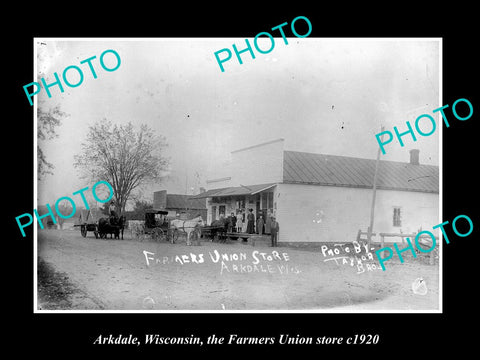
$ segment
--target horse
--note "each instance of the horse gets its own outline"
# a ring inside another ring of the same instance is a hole
[[[102,240],[102,238],[106,239],[107,238],[107,234],[110,234],[112,239],[112,234],[116,237],[118,237],[118,227],[116,226],[111,224],[111,222],[109,218],[100,218],[98,222],[98,230],[99,236]]]
[[[200,215],[190,220],[183,220],[175,219],[170,222],[170,229],[172,232],[179,231],[186,233],[187,238],[186,240],[189,247],[191,245],[190,236],[191,234],[196,233],[199,240],[201,232],[201,227],[205,226],[204,225],[204,221]],[[174,242],[174,238],[172,235],[171,241],[172,245]]]
[[[100,218],[98,222],[98,232],[101,238],[106,238],[109,233],[111,236],[113,235],[115,239],[120,239],[120,233],[123,241],[123,236],[126,219],[126,217],[122,215],[121,217],[111,215],[109,218]]]

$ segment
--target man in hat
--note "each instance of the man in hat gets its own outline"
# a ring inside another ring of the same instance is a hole
[[[247,217],[247,230],[246,232],[250,234],[254,234],[255,232],[255,216],[253,213],[253,209],[250,208]]]
[[[116,209],[115,211],[116,205],[115,207],[115,202],[116,201],[112,200],[109,205],[109,209],[110,217],[112,218],[116,218],[117,216]]]
[[[271,219],[271,226],[270,228],[272,247],[278,247],[277,241],[278,241],[279,224],[276,220],[274,216],[272,216]]]

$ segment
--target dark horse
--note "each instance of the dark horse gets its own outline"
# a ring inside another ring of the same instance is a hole
[[[120,239],[120,233],[122,241],[123,239],[124,227],[127,219],[123,215],[119,217],[114,215],[113,215],[108,218],[100,218],[98,222],[98,231],[100,238],[107,238],[107,234],[110,234],[110,238],[114,237],[116,239]]]

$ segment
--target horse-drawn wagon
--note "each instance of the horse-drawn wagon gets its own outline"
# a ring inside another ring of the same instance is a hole
[[[125,216],[112,216],[108,217],[102,213],[100,209],[92,209],[88,210],[81,210],[79,216],[78,223],[73,226],[80,227],[81,236],[86,237],[89,230],[90,231],[94,232],[95,238],[106,238],[108,233],[118,239],[123,238],[123,232],[125,220]]]
[[[198,235],[197,238],[199,238],[200,227],[204,224],[201,215],[189,220],[173,219],[174,220],[168,219],[168,211],[160,210],[150,209],[145,211],[145,221],[140,223],[131,223],[131,228],[132,236],[138,239],[152,238],[155,241],[169,241],[174,244],[179,238],[180,234],[185,233],[187,244],[190,245],[191,237]]]
[[[210,226],[203,226],[201,229],[201,233],[202,237],[211,239],[213,241],[226,242],[227,239],[236,240],[240,238],[244,241],[246,241],[250,239],[252,244],[255,242],[256,234],[251,234],[231,231],[234,229],[229,229],[228,223],[227,219],[221,218],[221,219],[213,221]]]
[[[86,237],[88,231],[94,232],[95,238],[99,238],[98,227],[98,222],[102,215],[101,211],[98,209],[92,209],[88,210],[82,209],[84,210],[80,210],[80,214],[78,218],[78,223],[73,225],[76,227],[80,227],[81,236]]]
[[[167,217],[168,211],[159,210],[151,209],[145,210],[144,221],[139,223],[137,222],[131,224],[131,228],[132,236],[138,239],[145,239],[147,236],[155,241],[167,241],[171,238],[170,223],[169,219]]]
[[[201,236],[204,238],[208,238],[212,240],[223,240],[226,238],[225,234],[226,234],[224,226],[217,226],[209,225],[211,226],[206,226],[202,227],[201,232]]]

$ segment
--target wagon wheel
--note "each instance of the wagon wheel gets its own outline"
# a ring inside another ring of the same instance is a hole
[[[172,238],[171,242],[174,243],[178,240],[179,234],[180,233],[178,229],[175,229],[172,231],[171,240]]]
[[[173,238],[174,230],[170,229],[172,228],[167,228],[167,230],[165,232],[165,240],[168,242],[174,243],[172,242],[174,242]]]
[[[86,225],[81,225],[80,231],[81,229],[81,235],[85,238],[87,234],[87,229]]]
[[[160,228],[156,228],[152,230],[151,234],[152,238],[155,242],[159,241],[164,237],[164,233],[162,229]]]
[[[164,229],[160,228],[158,229],[159,231],[159,240],[162,241],[168,241],[168,233],[169,233],[168,229]]]
[[[157,239],[157,233],[156,229],[152,229],[149,233],[150,236],[152,240],[154,240],[156,243]]]
[[[132,230],[132,235],[135,239],[136,240],[140,240],[140,235],[142,234],[139,228],[136,228]]]
[[[139,233],[139,239],[140,241],[144,241],[149,237],[153,239],[153,234],[151,230],[149,229],[144,229],[144,231]]]

